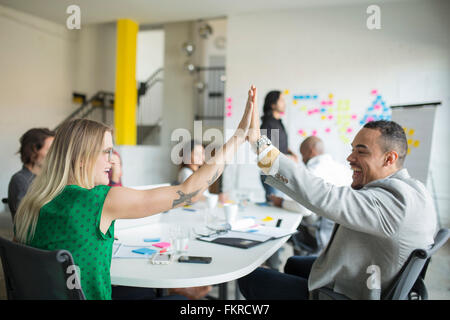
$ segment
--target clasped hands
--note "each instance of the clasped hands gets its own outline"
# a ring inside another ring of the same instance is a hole
[[[254,145],[261,135],[260,132],[260,124],[257,106],[257,91],[256,87],[252,85],[248,93],[248,97],[245,110],[242,118],[236,131],[234,135],[241,144],[247,141],[251,144]]]

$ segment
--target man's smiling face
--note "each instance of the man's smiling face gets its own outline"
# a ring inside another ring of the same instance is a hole
[[[352,152],[347,159],[353,171],[352,177],[353,181],[351,185],[352,189],[360,189],[369,182],[384,178],[393,173],[392,166],[386,166],[386,154],[382,147],[381,131],[374,129],[362,128],[355,137],[352,143]]]

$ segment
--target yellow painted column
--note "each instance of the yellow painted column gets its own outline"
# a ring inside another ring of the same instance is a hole
[[[137,42],[138,24],[130,19],[119,19],[117,23],[116,68],[114,112],[115,136],[115,141],[117,145],[136,145],[137,138],[136,121],[137,88],[136,85],[136,50]]]

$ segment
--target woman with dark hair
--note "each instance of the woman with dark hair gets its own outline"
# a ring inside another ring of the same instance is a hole
[[[286,131],[282,122],[281,118],[285,111],[285,101],[282,92],[275,90],[269,92],[265,97],[263,109],[263,115],[261,118],[262,124],[260,128],[262,135],[266,135],[272,142],[274,146],[278,148],[278,150],[290,158],[297,163],[299,158],[288,148],[288,139]],[[266,201],[270,201],[270,195],[272,194],[276,195],[276,190],[270,186],[264,183],[265,175],[261,174],[261,179],[266,195]]]
[[[23,164],[22,169],[13,175],[8,186],[8,203],[13,219],[21,200],[27,192],[29,186],[32,182],[36,175],[39,175],[42,169],[44,159],[53,141],[55,134],[54,132],[46,128],[34,128],[27,131],[20,139],[21,146],[18,152],[19,153]]]

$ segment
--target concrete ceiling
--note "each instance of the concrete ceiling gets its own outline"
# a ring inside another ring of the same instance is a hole
[[[81,24],[90,24],[112,22],[122,18],[129,18],[137,21],[140,25],[192,20],[206,19],[231,15],[263,11],[325,6],[366,5],[407,0],[285,0],[0,0],[0,4],[36,16],[64,25],[68,16],[66,9],[69,5],[76,4],[81,8]]]

